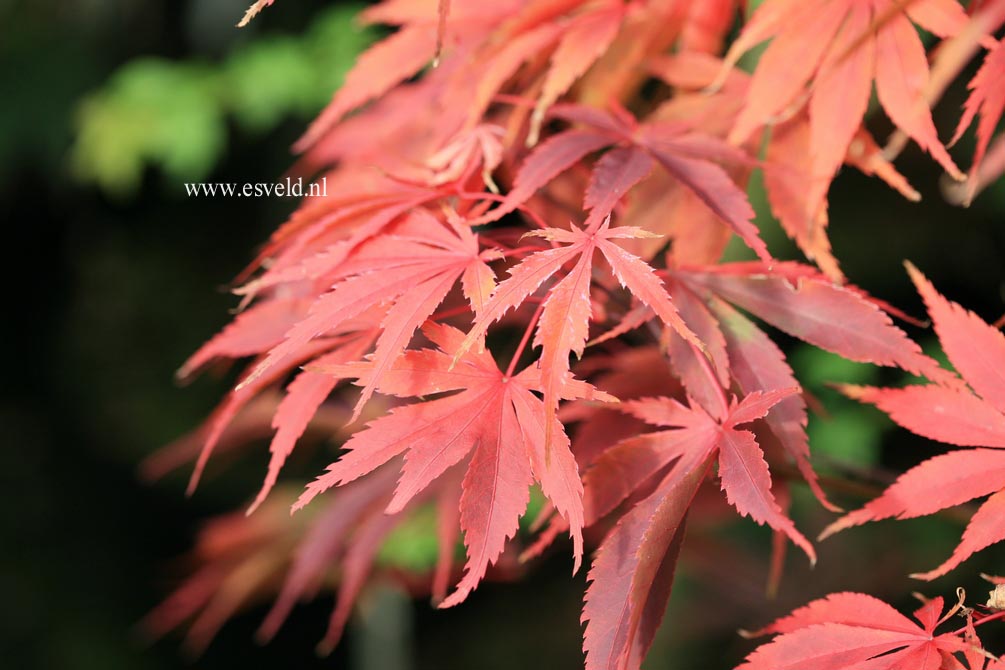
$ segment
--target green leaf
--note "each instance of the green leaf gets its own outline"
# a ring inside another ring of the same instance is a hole
[[[79,108],[77,122],[78,134],[71,158],[76,175],[83,180],[95,182],[111,193],[121,195],[131,192],[138,186],[145,164],[157,164],[173,177],[197,179],[207,175],[225,148],[226,126],[216,100],[216,81],[211,71],[195,65],[181,65],[158,59],[145,59],[130,63],[118,71],[105,89],[86,98]]]

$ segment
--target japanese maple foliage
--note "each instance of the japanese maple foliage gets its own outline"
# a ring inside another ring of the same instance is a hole
[[[737,670],[784,670],[810,667],[820,670],[843,670],[849,668],[868,668],[872,670],[995,670],[1005,666],[984,650],[977,635],[974,611],[963,607],[962,601],[944,613],[944,599],[939,597],[926,601],[914,614],[915,622],[884,602],[861,593],[836,593],[810,603],[775,622],[756,634],[777,634],[776,638],[753,652]],[[953,630],[937,634],[936,629],[950,621],[958,612],[966,616],[966,623]]]
[[[836,511],[811,464],[807,398],[772,333],[774,329],[849,360],[902,369],[932,383],[900,389],[845,387],[846,394],[878,406],[917,434],[973,449],[949,452],[908,471],[880,497],[835,522],[824,534],[876,519],[925,515],[990,493],[951,558],[924,578],[943,574],[983,547],[1004,538],[1005,336],[940,294],[914,269],[910,270],[959,379],[931,358],[893,321],[901,312],[846,281],[827,235],[829,186],[844,164],[881,179],[912,201],[921,197],[891,163],[895,141],[884,151],[864,124],[874,84],[881,112],[967,189],[968,201],[1005,166],[1005,143],[991,139],[1005,104],[1005,46],[991,37],[1005,20],[1005,2],[983,2],[971,12],[954,0],[764,0],[733,36],[742,5],[732,0],[386,0],[362,11],[361,20],[396,27],[361,57],[331,102],[298,142],[297,172],[328,177],[329,194],[305,200],[239,278],[242,311],[181,368],[180,377],[228,361],[247,361],[234,387],[197,434],[201,452],[185,440],[149,466],[156,474],[194,456],[193,490],[216,449],[233,451],[271,426],[270,463],[246,517],[235,515],[208,532],[205,566],[149,619],[159,632],[194,616],[193,641],[203,646],[231,613],[257,591],[280,592],[261,634],[272,637],[297,600],[316,592],[333,569],[341,586],[324,647],[335,644],[389,534],[426,509],[435,513],[439,549],[435,567],[398,577],[441,607],[460,605],[485,578],[511,577],[565,534],[571,538],[573,571],[590,562],[583,614],[585,663],[590,670],[636,670],[651,646],[670,595],[688,520],[702,513],[695,501],[712,495],[774,533],[776,574],[788,540],[815,562],[815,548],[788,515],[789,488],[798,477],[828,510]],[[940,635],[942,599],[928,601],[911,620],[867,595],[840,593],[813,603],[764,630],[779,636],[749,656],[745,670],[793,668],[997,668],[969,626]],[[957,128],[957,139],[978,118],[972,171],[964,176],[941,141],[929,107],[945,74],[987,47]],[[293,501],[282,469],[300,440],[319,430],[336,437],[340,453]],[[772,257],[747,196],[747,181],[760,169],[770,210],[813,265]],[[757,261],[720,262],[735,235]],[[741,56],[769,40],[752,74],[736,68]],[[931,67],[917,25],[942,40]],[[262,0],[249,9],[242,26],[273,1]],[[288,522],[274,511],[289,504],[296,513]],[[467,561],[454,565],[454,549],[462,542]]]
[[[923,516],[991,494],[973,516],[952,556],[934,570],[916,575],[923,579],[932,579],[944,574],[978,551],[1005,538],[1005,480],[1000,469],[1001,453],[998,449],[1005,448],[1005,335],[970,312],[940,295],[917,269],[908,265],[911,276],[924,300],[946,355],[967,384],[942,384],[916,385],[893,389],[848,386],[843,390],[852,397],[876,405],[900,425],[924,437],[964,447],[992,447],[953,451],[926,461],[906,472],[878,498],[835,522],[825,530],[824,537],[857,524],[891,517],[904,518]]]

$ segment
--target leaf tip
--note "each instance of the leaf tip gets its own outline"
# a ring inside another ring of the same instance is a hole
[[[326,639],[318,643],[315,647],[315,653],[318,657],[323,659],[329,657],[334,649],[334,644],[330,641]]]
[[[844,529],[841,523],[842,519],[840,519],[830,524],[821,531],[816,538],[818,542],[821,542]]]

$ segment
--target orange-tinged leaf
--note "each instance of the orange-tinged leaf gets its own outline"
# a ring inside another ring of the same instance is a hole
[[[256,0],[246,11],[239,23],[238,22],[237,27],[244,27],[259,13],[265,8],[271,6],[275,0]]]
[[[968,179],[968,201],[973,198],[978,186],[978,171],[986,156],[988,148],[995,130],[1005,111],[1005,90],[1000,83],[1005,76],[1005,38],[995,45],[987,55],[982,66],[969,85],[971,92],[964,106],[964,113],[960,121],[953,142],[957,140],[979,114],[979,119],[976,133],[977,139],[972,165]]]
[[[414,75],[434,57],[437,48],[436,31],[419,24],[404,27],[389,37],[379,42],[362,54],[346,76],[344,85],[338,89],[330,103],[294,146],[299,151],[304,151],[313,145],[349,112],[385,93],[398,84]]]
[[[520,425],[510,402],[506,402],[493,411],[483,413],[486,430],[480,438],[464,479],[460,520],[468,550],[468,560],[465,574],[452,594],[441,603],[439,607],[450,607],[463,601],[484,575],[489,564],[495,561],[502,551],[506,541],[517,532],[519,519],[526,509],[529,498],[529,487],[534,478],[520,435]]]
[[[1005,448],[1005,416],[1000,405],[1002,388],[1000,370],[1005,360],[1005,343],[1000,333],[971,313],[942,297],[917,269],[908,264],[908,269],[927,306],[944,349],[976,394],[962,385],[914,385],[896,389],[848,386],[843,389],[850,397],[876,405],[896,422],[916,434],[960,446],[981,446]],[[865,522],[891,517],[906,518],[928,515],[990,493],[990,497],[972,518],[960,543],[950,558],[933,571],[913,575],[921,579],[933,579],[946,573],[976,552],[1005,538],[1005,525],[1000,522],[1005,505],[1005,461],[998,449],[967,449],[934,457],[907,471],[878,498],[830,525],[822,537]]]
[[[468,301],[476,315],[483,310],[489,298],[496,288],[496,276],[490,267],[480,259],[468,265],[461,276],[462,289],[465,297]]]
[[[848,10],[849,3],[844,0],[831,1],[812,0],[796,4],[787,17],[776,19],[780,25],[783,20],[788,29],[778,33],[761,57],[752,79],[746,102],[730,135],[730,141],[738,144],[746,140],[757,128],[770,122],[796,99],[810,80],[831,44]],[[769,6],[781,4],[770,0],[761,5],[757,13],[769,12]],[[754,29],[748,26],[744,31]]]
[[[1005,452],[991,449],[976,449],[942,454],[925,461],[904,473],[879,497],[869,502],[861,509],[846,515],[828,526],[821,535],[822,539],[847,528],[868,522],[889,518],[914,518],[935,513],[998,491],[1005,480]]]
[[[186,361],[176,375],[181,379],[186,379],[213,359],[221,357],[238,358],[264,353],[281,342],[285,333],[303,316],[308,305],[307,301],[299,299],[275,299],[256,303],[242,312],[216,336],[204,345]]]
[[[281,469],[318,409],[339,382],[336,376],[303,370],[287,387],[287,394],[280,403],[272,420],[272,426],[277,430],[269,448],[271,456],[266,477],[262,487],[249,509],[249,514],[259,507],[275,484]],[[371,346],[373,338],[364,335],[331,352],[316,359],[312,365],[326,365],[339,364],[358,359]]]
[[[914,28],[905,16],[894,16],[876,35],[876,88],[880,103],[893,122],[939,162],[948,173],[959,181],[963,176],[938,138],[924,93],[929,75],[928,64],[923,47]]]
[[[809,103],[809,114],[811,134],[813,190],[807,198],[809,210],[814,211],[824,202],[831,179],[843,163],[849,147],[861,124],[869,103],[875,64],[875,47],[872,40],[867,40],[845,57],[845,51],[870,28],[870,13],[865,5],[854,5],[850,9],[830,51],[821,65]]]
[[[539,411],[539,401],[528,391],[513,387],[510,398],[516,411],[517,422],[531,462],[535,479],[540,482],[542,492],[552,503],[567,526],[574,543],[574,572],[578,572],[583,554],[582,530],[585,525],[583,503],[584,490],[575,458],[571,450],[568,437],[556,418],[550,432],[554,445],[546,448],[545,437],[550,431],[545,425],[546,416]]]
[[[810,603],[777,620],[754,635],[791,632],[817,624],[830,623],[852,625],[881,627],[888,630],[909,633],[917,631],[917,624],[881,600],[864,594],[848,592],[832,593]]]
[[[246,383],[266,371],[278,360],[319,336],[366,310],[393,301],[381,324],[381,330],[372,359],[375,369],[372,381],[365,386],[353,414],[354,421],[371,396],[382,373],[402,354],[415,332],[445,299],[453,287],[472,268],[481,275],[478,291],[484,291],[487,269],[483,259],[494,257],[492,251],[479,254],[477,237],[464,226],[448,229],[427,213],[413,217],[414,230],[405,225],[399,231],[403,235],[378,237],[342,263],[339,276],[345,278],[316,300],[307,317],[298,322],[286,335],[285,340],[273,349],[263,363],[254,370]],[[425,235],[425,241],[409,239],[408,234]],[[469,287],[477,301],[483,296]]]
[[[889,415],[896,422],[911,431],[928,438],[960,446],[989,446],[1005,448],[1005,415],[964,389],[950,389],[935,385],[923,386],[910,386],[900,389],[877,389],[866,387],[844,387],[846,394],[861,401],[874,404]]]
[[[989,497],[974,514],[967,526],[958,545],[950,558],[936,568],[928,572],[911,575],[919,579],[930,580],[944,575],[959,565],[975,553],[1005,539],[1005,490],[1000,490]]]
[[[622,16],[625,10],[621,1],[615,1],[575,18],[572,24],[563,34],[551,58],[551,63],[539,98],[531,118],[531,126],[528,137],[528,144],[532,146],[537,143],[541,126],[547,109],[571,87],[608,48],[618,33]]]
[[[611,265],[614,276],[642,302],[652,308],[665,323],[699,346],[699,342],[679,317],[663,285],[650,266],[610,241],[622,237],[632,237],[645,233],[627,228],[610,228],[608,217],[596,231],[548,229],[536,233],[555,242],[565,242],[569,245],[532,253],[510,272],[510,276],[500,284],[459,349],[458,356],[469,350],[484,334],[492,323],[517,306],[569,261],[580,256],[572,271],[550,289],[534,341],[536,345],[542,347],[542,381],[546,408],[555,408],[561,387],[565,385],[569,355],[574,352],[580,356],[587,340],[590,314],[588,296],[594,250],[599,249]]]
[[[682,29],[681,44],[681,51],[685,53],[720,53],[722,49],[722,43],[733,24],[739,3],[735,0],[708,0],[704,2],[691,3],[687,22]]]
[[[434,311],[447,295],[458,279],[454,272],[424,280],[405,291],[388,312],[381,324],[382,332],[377,341],[372,359],[374,364],[373,381],[364,388],[354,410],[352,420],[355,421],[359,416],[365,403],[370,399],[382,374],[403,352],[416,331]]]
[[[478,123],[491,103],[492,99],[503,85],[518,69],[525,61],[543,51],[559,37],[560,31],[557,25],[550,23],[544,23],[505,42],[499,50],[481,70],[480,75],[475,84],[472,99],[465,102],[468,106],[468,127],[474,126]]]
[[[632,293],[638,300],[652,309],[663,322],[679,334],[682,338],[698,347],[703,349],[704,345],[680,318],[664,285],[651,266],[608,240],[601,239],[598,247],[611,266],[612,270],[620,283]]]
[[[966,29],[969,20],[966,12],[961,4],[955,0],[912,0],[904,4],[906,13],[912,21],[926,30],[942,38],[951,37]]]
[[[795,670],[810,667],[820,670],[837,670],[853,667],[883,668],[887,670],[898,668],[921,670],[937,670],[942,659],[936,654],[937,665],[900,665],[906,655],[902,652],[883,657],[882,664],[863,665],[869,660],[903,647],[929,644],[922,630],[913,633],[887,630],[883,628],[867,626],[850,626],[843,624],[829,624],[815,628],[805,628],[781,636],[757,649],[738,670]]]
[[[229,393],[209,418],[205,439],[194,466],[187,489],[189,495],[193,494],[203,474],[213,452],[228,427],[242,409],[266,388],[275,383],[296,366],[340,344],[341,340],[318,340],[296,352],[277,360],[270,371],[251,380],[247,374],[242,378],[237,387]]]
[[[730,46],[722,64],[718,78],[709,87],[717,90],[724,84],[731,70],[739,61],[742,56],[751,49],[778,34],[784,27],[786,20],[793,20],[796,15],[806,16],[809,10],[806,2],[799,0],[773,0],[769,2],[763,2],[745,23],[743,29]]]
[[[570,374],[570,353],[582,356],[588,337],[591,312],[589,295],[594,244],[592,240],[583,247],[582,254],[576,264],[568,274],[551,288],[545,301],[534,340],[534,345],[543,348],[539,364],[545,405],[546,454],[550,454],[550,440],[561,392]]]
[[[405,436],[401,441],[408,451],[405,457],[401,475],[393,497],[388,506],[389,513],[399,511],[426,486],[482,444],[497,442],[500,438],[498,427],[503,412],[503,402],[497,390],[490,387],[439,400],[410,406],[416,412],[399,411],[396,418],[404,421]],[[430,414],[423,410],[431,409],[434,403],[438,406],[436,413]],[[378,450],[383,450],[383,443],[378,443]]]

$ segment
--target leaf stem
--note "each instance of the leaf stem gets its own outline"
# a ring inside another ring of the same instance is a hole
[[[508,378],[512,376],[515,370],[516,365],[528,343],[532,332],[543,310],[544,302],[542,301],[537,307],[530,320],[523,336],[511,359],[505,375]]]

